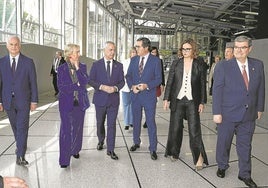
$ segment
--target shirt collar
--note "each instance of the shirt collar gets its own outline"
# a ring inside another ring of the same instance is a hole
[[[243,64],[238,60],[236,59],[238,65],[241,71],[242,69],[242,65],[245,65],[247,70],[248,70],[248,58],[246,58],[246,60],[244,64]]]
[[[13,59],[14,57],[17,64],[19,57],[19,53],[17,56],[13,57],[10,55],[9,54],[10,60],[11,64],[13,61]]]

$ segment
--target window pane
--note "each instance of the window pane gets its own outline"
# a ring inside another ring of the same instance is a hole
[[[21,22],[22,32],[22,41],[25,42],[31,42],[39,44],[39,26],[40,28],[39,19],[39,0],[22,0],[22,18]]]
[[[96,32],[96,5],[94,1],[92,0],[90,0],[89,3],[89,9],[88,18],[89,16],[88,23],[89,21],[88,26],[88,57],[90,57],[94,59],[97,59],[97,55],[96,40],[97,37]]]
[[[55,47],[57,48],[61,48],[61,35],[60,35],[53,33],[48,32],[44,32],[44,45],[49,46]]]
[[[75,11],[74,6],[74,0],[65,0],[65,22],[67,22],[71,24],[74,24],[74,9]]]
[[[74,27],[72,25],[66,24],[65,25],[65,42],[66,44],[70,43],[74,43]]]
[[[59,48],[61,48],[61,19],[62,21],[61,14],[61,10],[62,12],[61,5],[61,1],[49,0],[45,0],[44,3],[44,45],[53,46]]]
[[[16,5],[15,0],[11,0],[5,1],[0,0],[0,41],[6,41],[8,34],[16,34]]]

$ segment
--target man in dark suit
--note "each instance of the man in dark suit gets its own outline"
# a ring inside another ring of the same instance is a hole
[[[235,58],[218,64],[215,69],[213,91],[213,119],[216,124],[217,122],[218,132],[216,155],[216,159],[218,166],[217,176],[221,178],[225,178],[225,172],[228,167],[229,158],[233,135],[236,134],[236,147],[239,163],[239,170],[238,179],[242,181],[249,187],[258,187],[251,177],[251,144],[253,135],[255,128],[255,120],[261,118],[261,115],[264,110],[265,94],[265,85],[264,66],[262,61],[248,57],[248,55],[252,49],[252,43],[251,39],[245,36],[239,36],[234,41],[234,54]]]
[[[151,41],[147,38],[141,37],[136,42],[136,46],[138,56],[133,57],[131,60],[127,75],[126,74],[127,83],[132,92],[131,93],[132,104],[133,114],[133,137],[134,145],[130,149],[130,151],[134,151],[140,147],[140,136],[141,128],[142,110],[143,107],[145,111],[146,121],[148,128],[150,146],[149,147],[150,153],[153,160],[157,159],[156,149],[157,151],[157,133],[155,120],[156,104],[157,100],[156,93],[156,87],[160,85],[162,80],[161,73],[161,63],[159,58],[151,54],[150,53]]]
[[[55,95],[57,95],[59,91],[58,89],[57,82],[57,77],[58,67],[64,63],[65,63],[65,61],[62,55],[62,52],[61,51],[57,51],[53,61],[50,73],[50,76],[53,76],[53,86],[55,91]]]
[[[0,109],[1,111],[5,109],[7,113],[14,135],[16,142],[16,151],[17,159],[16,163],[19,165],[27,165],[28,163],[25,159],[25,155],[27,147],[27,143],[29,124],[29,112],[35,110],[37,106],[38,98],[38,93],[35,66],[33,60],[27,57],[20,53],[21,46],[20,39],[16,36],[11,36],[7,42],[8,55],[0,59],[0,81],[1,85],[0,94]]]
[[[105,130],[104,123],[107,115],[107,153],[112,159],[117,160],[118,158],[114,151],[115,144],[116,128],[116,120],[118,112],[119,104],[119,90],[123,87],[125,82],[124,80],[123,65],[117,61],[113,59],[116,51],[116,47],[114,43],[110,41],[105,43],[104,54],[104,58],[94,62],[91,68],[89,76],[89,84],[95,89],[93,99],[93,104],[95,104],[96,115],[97,125],[97,134],[99,142],[97,146],[97,150],[102,150],[103,148],[105,137]]]

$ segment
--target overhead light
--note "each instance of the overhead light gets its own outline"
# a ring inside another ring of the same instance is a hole
[[[255,19],[249,18],[245,18],[233,16],[230,16],[231,19],[235,19],[248,21],[257,22],[257,20]]]
[[[246,11],[242,11],[243,14],[254,15],[258,15],[258,12]]]
[[[147,10],[147,8],[145,8],[142,13],[141,18],[144,16]]]
[[[249,30],[245,30],[238,32],[234,33],[235,37],[237,35],[243,34],[249,32]]]

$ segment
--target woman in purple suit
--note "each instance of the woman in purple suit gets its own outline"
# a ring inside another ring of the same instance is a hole
[[[83,128],[85,112],[88,107],[90,106],[86,87],[88,79],[87,68],[85,64],[79,62],[80,53],[80,49],[79,45],[73,44],[68,44],[65,48],[65,58],[67,63],[64,64],[59,67],[58,70],[59,105],[60,117],[61,119],[60,136],[59,142],[60,146],[60,154],[59,163],[62,168],[67,168],[70,164],[70,160],[71,156],[78,159],[79,157],[79,153],[82,147]]]

